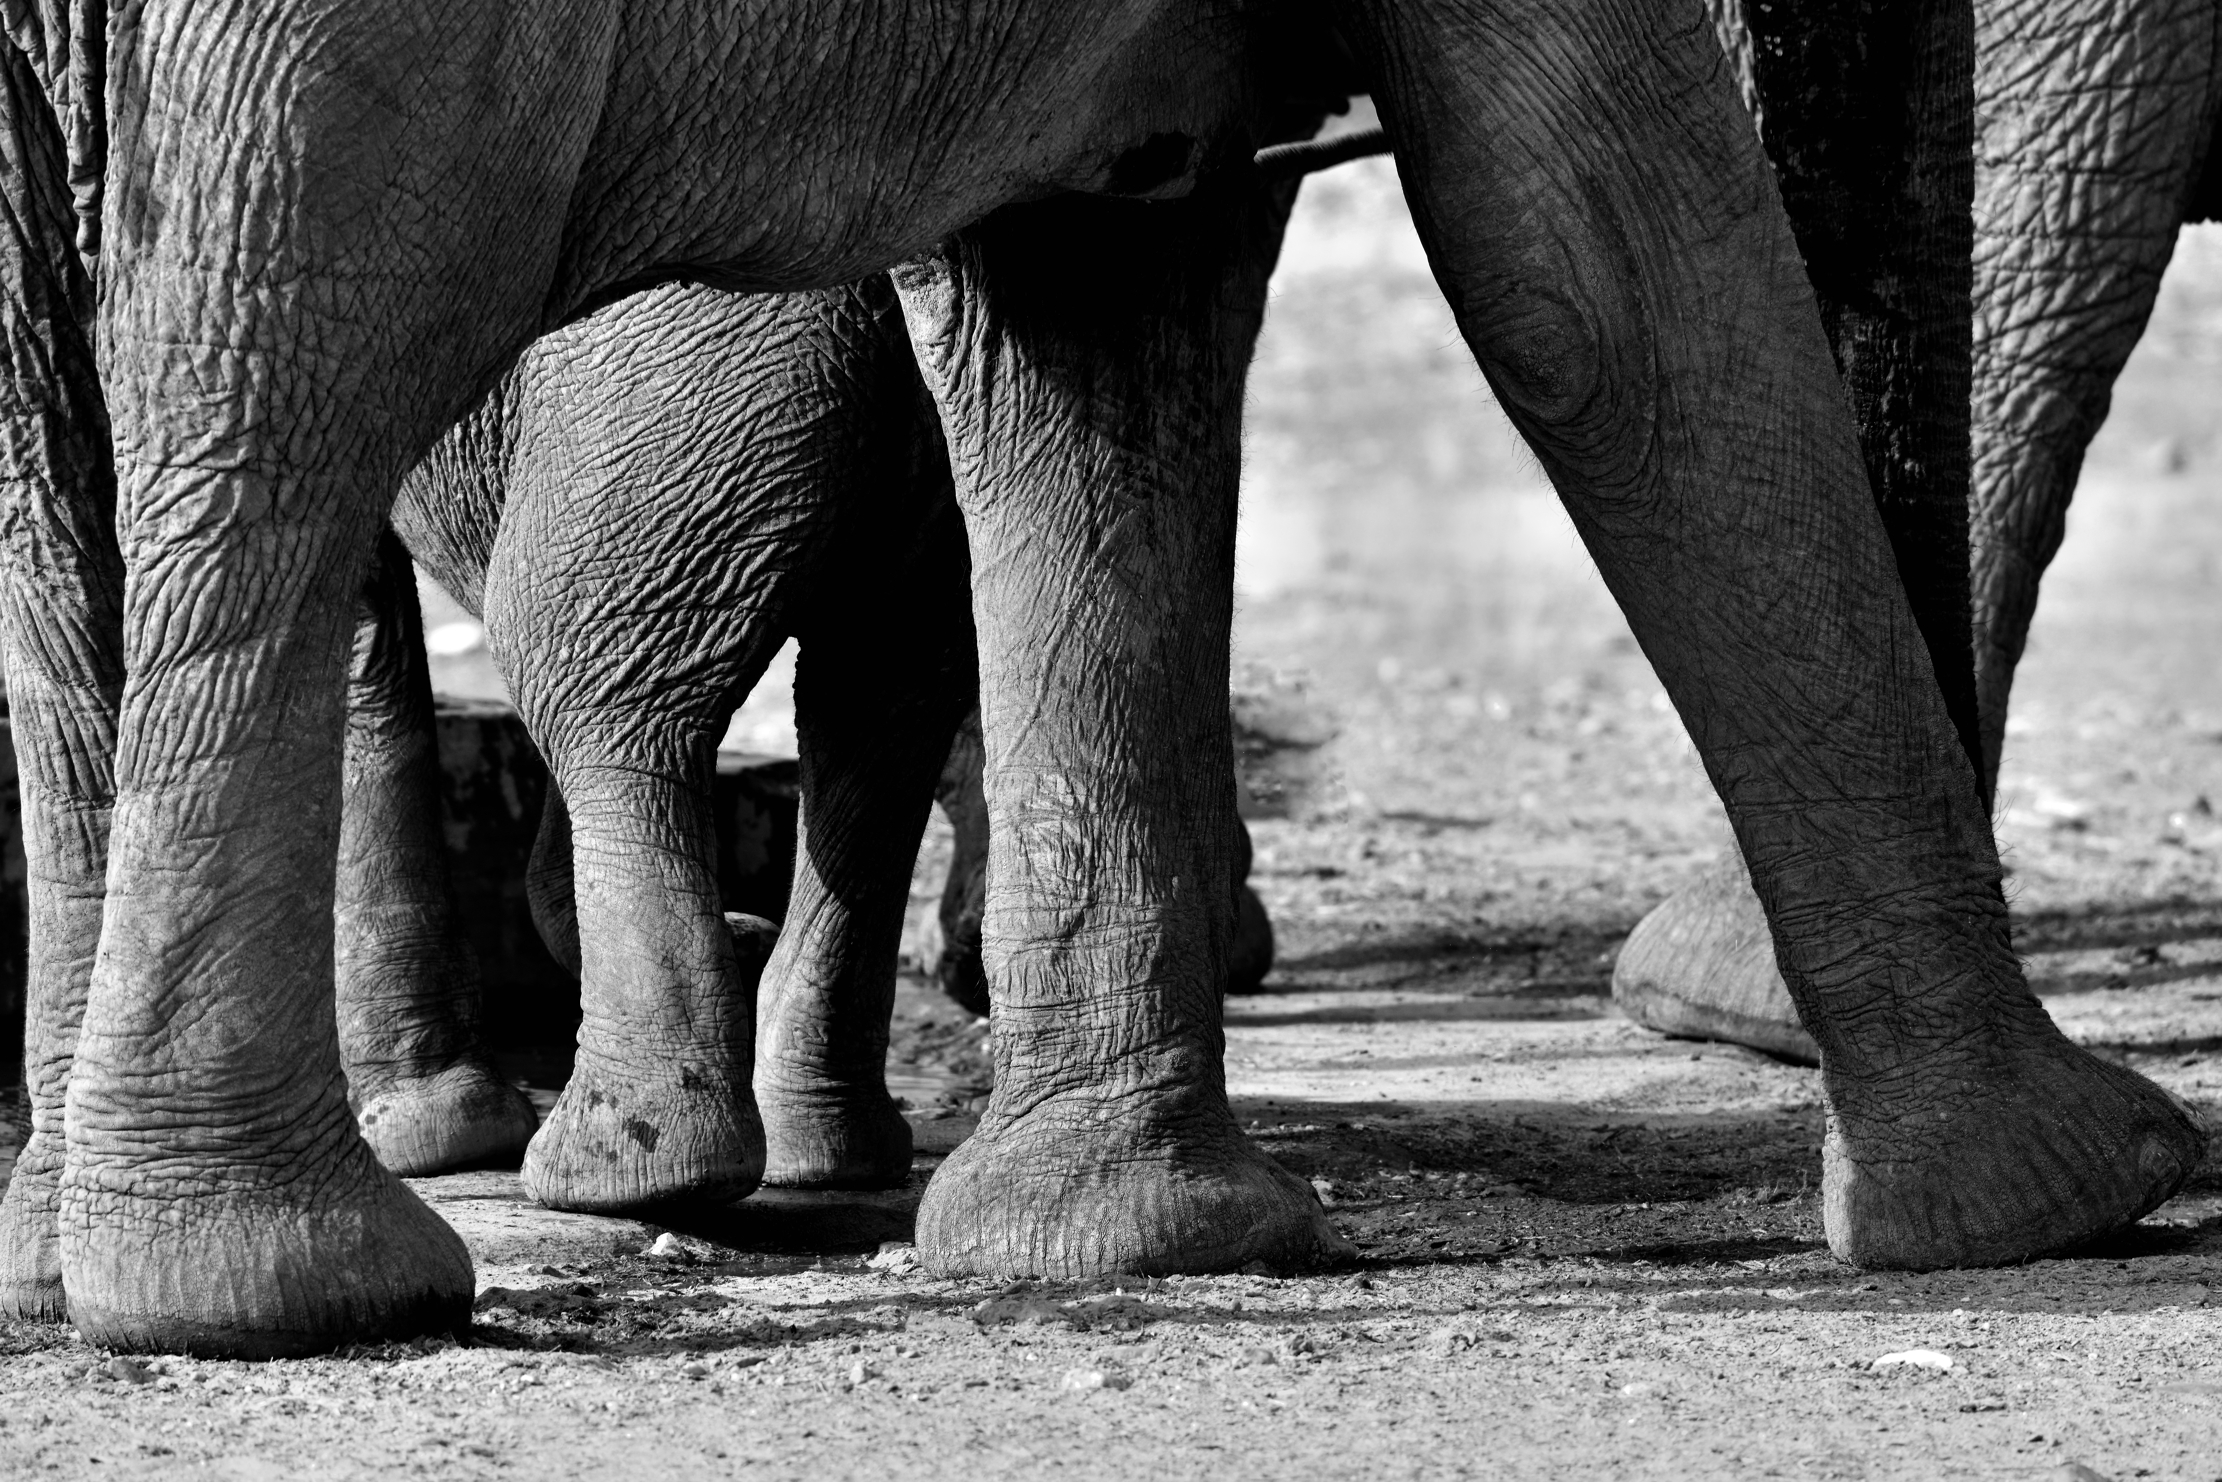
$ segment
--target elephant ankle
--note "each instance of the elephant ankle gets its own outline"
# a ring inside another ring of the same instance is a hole
[[[760,1184],[765,1164],[765,1135],[749,1093],[746,1071],[741,1066],[676,1056],[634,1069],[607,1063],[582,1051],[564,1091],[526,1150],[522,1176],[527,1193],[551,1208],[591,1212],[647,1211],[685,1206],[712,1207],[742,1199]]]
[[[758,1075],[756,1101],[764,1125],[767,1154],[763,1182],[771,1187],[842,1189],[896,1188],[907,1184],[912,1172],[913,1146],[912,1130],[881,1082],[833,1083]]]
[[[1202,1273],[1237,1270],[1259,1262],[1286,1273],[1348,1262],[1356,1251],[1332,1226],[1311,1186],[1276,1163],[1243,1137],[1230,1116],[1194,1118],[1186,1124],[1139,1126],[1129,1109],[1108,1107],[1098,1098],[1067,1096],[1034,1103],[1019,1117],[1001,1117],[993,1106],[978,1132],[955,1150],[934,1174],[917,1214],[917,1243],[924,1264],[938,1275],[1075,1279],[1114,1274]]]
[[[1831,1248],[1841,1257],[1861,1267],[1915,1269],[2010,1264],[2083,1244],[2139,1219],[2174,1195],[2202,1160],[2208,1138],[2195,1113],[2159,1086],[2070,1043],[2047,1024],[1948,1065],[1933,1060],[1911,1067],[1884,1085],[1853,1085],[1836,1073],[1827,1078],[1832,1111],[1824,1152],[1824,1219]]]
[[[428,1073],[390,1078],[358,1104],[357,1125],[381,1163],[401,1177],[420,1177],[476,1166],[516,1166],[538,1123],[529,1100],[483,1061],[473,1056]]]

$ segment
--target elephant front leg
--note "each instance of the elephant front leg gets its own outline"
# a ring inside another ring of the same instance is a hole
[[[359,616],[349,677],[347,731],[335,922],[335,975],[342,1060],[361,1132],[385,1166],[405,1176],[419,1176],[520,1155],[537,1122],[528,1100],[493,1069],[477,1039],[479,984],[476,962],[455,921],[440,817],[433,703],[411,563],[398,539],[383,535]]]
[[[1968,0],[1870,0],[1830,7],[1761,7],[1730,0],[1750,22],[1763,135],[1846,387],[1879,511],[1953,722],[1972,757],[1979,749],[1968,601],[1970,290],[1974,35]],[[1771,935],[1741,858],[1731,851],[1642,920],[1619,955],[1613,981],[1614,999],[1634,1021],[1665,1032],[1745,1044],[1811,1064],[1818,1056],[1775,966]],[[1848,138],[1876,141],[1872,148],[1842,148]]]
[[[921,551],[899,572],[843,571],[838,593],[802,625],[795,695],[802,778],[795,877],[780,941],[767,968],[759,1004],[754,1089],[766,1130],[768,1184],[805,1187],[892,1187],[909,1180],[912,1158],[912,1131],[886,1091],[885,1069],[898,949],[911,875],[932,792],[960,717],[972,707],[976,678],[962,527],[954,509],[946,507]],[[853,584],[880,594],[868,605],[846,600]]]
[[[1243,1137],[1225,1099],[1220,1001],[1235,901],[1228,882],[1236,821],[1227,706],[1233,522],[1242,384],[1286,201],[1216,189],[1174,206],[1062,201],[1007,212],[897,275],[922,365],[941,408],[972,548],[991,862],[983,947],[994,1017],[995,1092],[978,1131],[935,1173],[917,1216],[921,1256],[937,1272],[1053,1276],[1307,1266],[1349,1253],[1308,1187]]]
[[[317,513],[246,532],[227,517],[271,511],[284,501],[246,474],[210,479],[126,464],[121,499],[128,510],[198,505],[193,527],[217,539],[156,544],[139,524],[141,562],[124,610],[133,666],[123,708],[106,919],[67,1100],[68,1151],[58,1212],[69,1315],[89,1341],[121,1349],[268,1356],[448,1329],[467,1322],[473,1267],[460,1239],[376,1159],[355,1128],[338,1054],[332,972],[344,691],[352,602],[365,570],[353,529],[328,517],[355,489],[300,489],[300,506]]]
[[[27,870],[28,941],[23,1061],[28,1134],[0,1203],[0,1315],[59,1322],[66,1314],[55,1217],[65,1153],[64,1100],[101,928],[111,810],[116,719],[123,681],[121,626],[123,571],[114,531],[114,486],[107,420],[90,341],[91,289],[79,264],[63,146],[36,80],[15,45],[0,38],[0,340],[8,359],[0,372],[0,629]]]
[[[562,69],[594,64],[544,44],[548,28],[586,29],[557,11],[453,13],[451,46],[426,50],[382,27],[319,28],[282,5],[241,17],[182,8],[111,37],[110,157],[98,337],[116,459],[126,664],[102,937],[66,1101],[67,1150],[57,1219],[70,1317],[91,1343],[261,1357],[452,1330],[468,1322],[473,1266],[463,1243],[367,1146],[348,1103],[334,1012],[334,923],[348,667],[356,601],[403,470],[533,333],[564,207],[596,115]],[[498,104],[475,80],[502,77]]]
[[[1484,370],[1549,472],[1690,731],[1737,830],[1793,1001],[1819,1045],[1831,1117],[1822,1174],[1827,1232],[1836,1251],[1864,1265],[1920,1267],[2007,1262],[2071,1245],[2141,1216],[2171,1194],[2197,1163],[2205,1140],[2195,1121],[2157,1087],[2068,1043],[2029,991],[2010,950],[1996,854],[1968,749],[1948,712],[1875,507],[1804,273],[1766,169],[1699,8],[1601,1],[1489,11],[1447,0],[1413,6],[1351,0],[1352,36],[1369,58],[1432,261]]]
[[[2222,117],[2222,32],[2212,0],[2154,0],[2128,8],[2092,0],[1977,0],[1977,86],[1984,128],[1974,202],[1976,327],[1973,384],[1971,529],[1974,643],[1986,796],[1995,795],[2013,678],[2037,604],[2040,578],[2057,552],[2086,449],[2107,417],[2113,385],[2145,329],[2182,223],[2222,216],[2222,160],[2214,159],[2213,136]]]

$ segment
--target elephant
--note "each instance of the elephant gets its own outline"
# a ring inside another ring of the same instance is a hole
[[[801,928],[773,951],[753,1074],[770,1148],[764,1182],[804,1187],[899,1186],[911,1173],[910,1134],[882,1079],[898,935],[928,787],[956,824],[938,977],[965,1007],[988,1012],[976,940],[987,837],[964,556],[945,456],[889,283],[880,278],[829,293],[754,297],[676,283],[634,295],[535,343],[506,380],[405,479],[391,517],[398,537],[375,565],[356,649],[405,663],[419,750],[428,745],[429,689],[408,573],[411,557],[489,626],[489,638],[557,782],[530,875],[534,915],[555,955],[587,984],[589,1013],[622,1018],[623,1004],[652,997],[621,982],[647,965],[702,960],[718,929],[702,774],[722,716],[756,681],[777,642],[801,631],[802,840],[792,909]],[[375,976],[350,962],[355,920],[391,913],[391,896],[436,890],[441,863],[410,854],[395,868],[396,838],[430,838],[437,815],[431,778],[358,777],[353,738],[397,710],[358,682],[349,707],[351,745],[339,872],[341,1050],[364,1133],[389,1168],[408,1173],[444,1164],[394,1146],[393,1112],[364,1094],[361,1045],[414,1025],[441,1044],[470,1042],[468,999],[417,957]],[[698,1159],[631,1190],[588,1189],[591,1180],[553,1178],[527,1154],[527,1187],[556,1207],[623,1208],[748,1191],[728,1173],[702,1178]],[[472,1100],[482,1082],[467,1059],[468,1092],[441,1103],[446,1165],[524,1144],[507,1099]],[[1253,991],[1271,959],[1270,925],[1248,884],[1247,834],[1238,822],[1228,992]],[[580,1041],[590,1058],[645,1054],[622,1074],[649,1075],[676,1047],[591,1023]],[[741,1066],[690,1065],[718,1109],[750,1100]],[[582,931],[573,871],[582,852],[619,881],[591,890]],[[702,969],[699,998],[728,999],[729,974]]]
[[[2034,615],[2042,573],[2059,548],[2083,455],[2107,414],[2111,388],[2147,322],[2180,225],[2222,217],[2222,186],[2211,145],[2222,110],[2222,9],[2208,0],[2163,0],[2112,9],[2083,0],[1977,0],[1975,81],[1980,132],[1974,190],[1974,307],[1968,591],[1978,781],[1987,806],[1995,797],[2012,681]],[[1733,852],[1639,923],[1616,962],[1613,995],[1631,1019],[1669,1033],[1739,1042],[1791,1060],[1818,1063],[1821,1048],[1800,1021],[1776,964],[1763,913]]]
[[[724,1201],[770,1183],[878,1187],[908,1179],[912,1137],[882,1078],[897,949],[912,867],[934,785],[975,692],[965,550],[937,425],[916,370],[894,290],[882,274],[844,289],[750,296],[673,283],[636,294],[537,342],[501,386],[402,483],[388,560],[406,572],[402,546],[487,626],[488,639],[554,784],[530,878],[535,917],[555,954],[580,975],[584,1016],[574,1075],[523,1162],[527,1191],[554,1207],[609,1210]],[[719,912],[707,783],[723,721],[791,632],[803,642],[796,684],[801,789],[796,878],[778,945],[745,928],[735,942]]]
[[[1263,302],[1251,157],[1281,100],[1325,85],[1375,96],[1460,331],[1561,493],[1723,792],[1802,1015],[1829,1051],[1825,1204],[1834,1248],[1868,1265],[2010,1260],[2108,1228],[2164,1199],[2198,1158],[2201,1134],[2159,1090],[2066,1044],[2031,997],[2008,948],[1996,856],[1970,764],[1876,505],[1803,262],[1711,29],[1696,5],[1345,1],[1287,13],[1141,0],[1079,16],[1046,4],[708,7],[636,15],[596,1],[428,12],[283,1],[244,19],[150,1],[101,50],[85,14],[44,28],[43,88],[64,105],[35,147],[67,163],[67,195],[41,170],[16,271],[58,284],[73,316],[37,342],[86,374],[83,265],[49,231],[73,214],[101,275],[96,334],[104,429],[43,403],[21,417],[110,453],[120,561],[96,561],[9,634],[10,655],[53,632],[93,632],[92,652],[45,655],[74,677],[112,675],[113,774],[71,774],[39,807],[103,807],[101,897],[98,942],[67,1080],[57,1207],[61,1278],[79,1331],[109,1346],[272,1354],[454,1324],[471,1295],[468,1255],[363,1144],[346,1109],[330,1004],[344,684],[354,602],[403,474],[538,335],[665,277],[752,292],[806,291],[892,268],[913,350],[943,427],[970,550],[992,863],[983,944],[997,1015],[997,1092],[978,1133],[938,1170],[917,1216],[924,1261],[940,1273],[1063,1274],[1311,1263],[1343,1249],[1308,1189],[1244,1140],[1225,1103],[1216,1003],[1230,921],[1231,785],[1224,705],[1241,356]],[[103,496],[69,487],[63,527]]]

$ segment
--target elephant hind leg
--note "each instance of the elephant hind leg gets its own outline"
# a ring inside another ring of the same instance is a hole
[[[478,1040],[478,966],[455,921],[440,819],[432,697],[411,565],[396,537],[382,537],[360,614],[351,665],[335,924],[335,979],[342,1058],[361,1132],[387,1168],[408,1177],[487,1163],[515,1162],[537,1124],[528,1100],[491,1067]]]
[[[763,1130],[747,1092],[755,986],[770,948],[772,929],[747,917],[731,923],[719,911],[706,776],[617,747],[543,740],[568,811],[583,1013],[572,1076],[525,1153],[523,1181],[535,1198],[553,1207],[597,1212],[726,1203],[755,1189],[763,1171]]]

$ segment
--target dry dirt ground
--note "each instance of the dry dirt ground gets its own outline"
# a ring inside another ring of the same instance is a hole
[[[646,1253],[661,1229],[532,1210],[498,1171],[420,1184],[474,1245],[484,1295],[461,1338],[290,1363],[125,1362],[86,1348],[63,1329],[0,1326],[0,1477],[1357,1477],[2222,1478],[2222,1164],[2211,1159],[2181,1198],[2105,1247],[2008,1271],[1869,1276],[1834,1263],[1819,1238],[1817,1076],[1746,1052],[1652,1039],[1610,1013],[1610,954],[1631,922],[1714,850],[1724,830],[1676,719],[1530,462],[1485,400],[1420,264],[1386,166],[1374,162],[1308,186],[1255,377],[1239,638],[1243,659],[1297,676],[1343,732],[1308,816],[1257,824],[1258,883],[1281,926],[1282,963],[1265,994],[1229,1007],[1229,1074],[1239,1113],[1268,1151],[1321,1186],[1362,1259],[1339,1274],[1003,1286],[932,1280],[871,1253],[906,1236],[917,1189],[985,1091],[984,1029],[914,986],[902,993],[895,1073],[926,1148],[903,1195],[752,1199]],[[2222,527],[2222,250],[2193,239],[2089,471],[2018,695],[2001,826],[2036,982],[2069,1030],[2215,1112],[2222,1107],[2222,686],[2213,664]]]

